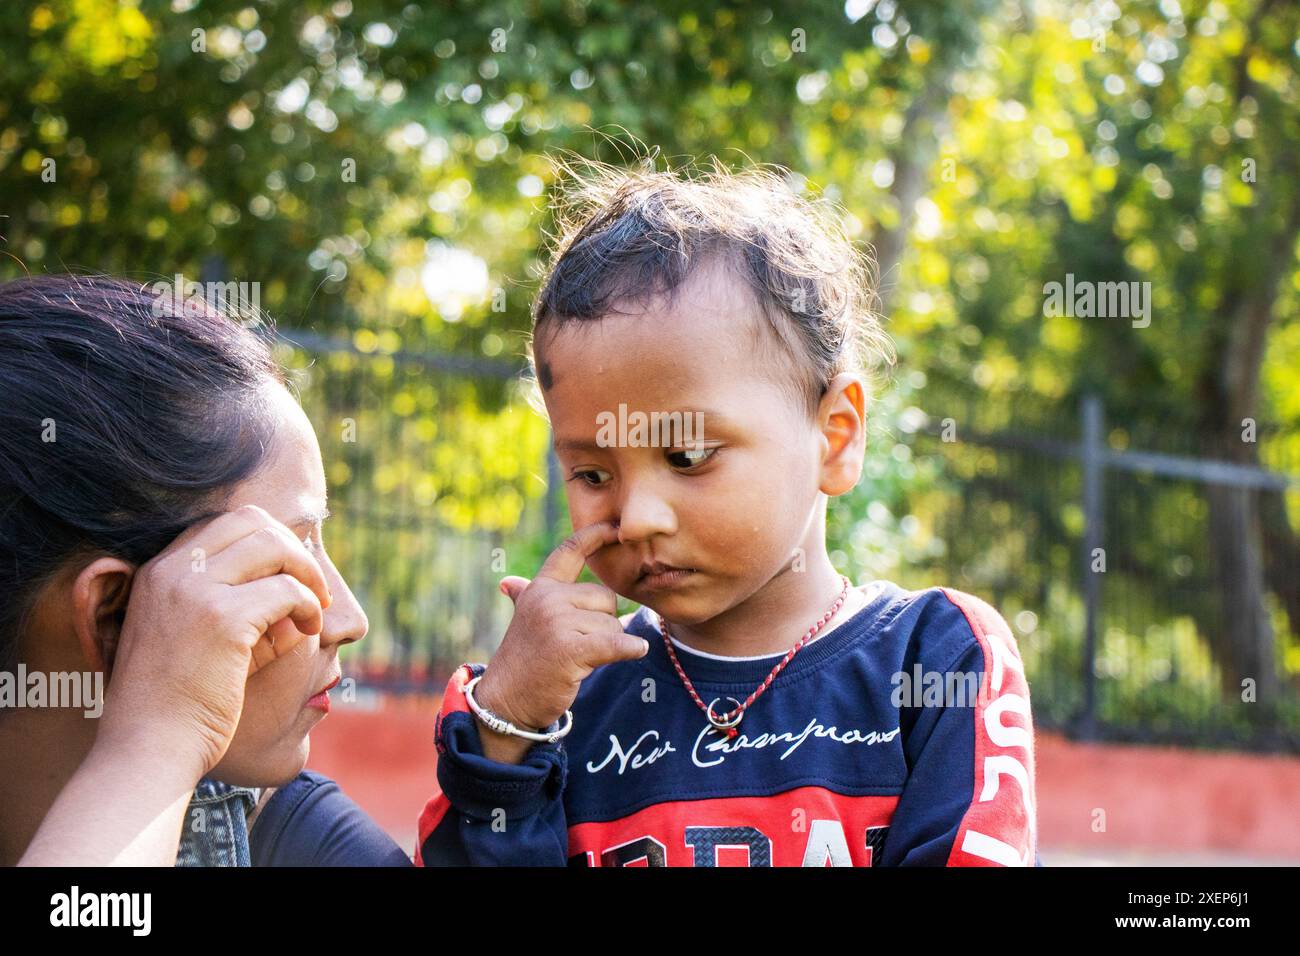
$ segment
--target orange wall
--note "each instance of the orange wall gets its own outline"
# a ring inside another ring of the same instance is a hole
[[[1162,747],[1078,743],[1040,732],[1036,747],[1038,812],[1041,846],[1074,848],[1099,853],[1138,849],[1174,852],[1228,852],[1262,858],[1300,859],[1300,758]],[[1093,832],[1094,810],[1105,810],[1105,832]]]
[[[1039,732],[1036,741],[1039,847],[1076,850],[1098,856],[1136,850],[1176,853],[1223,852],[1283,860],[1300,860],[1300,758],[1072,742],[1057,735]],[[333,778],[407,850],[413,849],[418,815],[436,786],[433,734],[438,698],[385,697],[373,710],[342,703],[313,731],[310,767]]]

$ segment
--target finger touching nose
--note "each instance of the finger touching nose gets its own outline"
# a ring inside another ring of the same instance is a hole
[[[618,519],[618,539],[622,543],[648,539],[656,534],[670,535],[676,532],[677,526],[674,510],[666,500],[656,495],[648,493],[629,494],[623,503]]]

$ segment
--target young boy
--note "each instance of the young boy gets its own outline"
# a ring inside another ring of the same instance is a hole
[[[505,579],[516,614],[491,664],[462,666],[449,683],[436,728],[439,788],[421,815],[417,863],[447,864],[715,866],[1032,865],[1036,862],[1033,732],[1028,689],[1015,641],[1000,615],[979,599],[943,588],[909,593],[886,581],[855,588],[833,568],[825,543],[827,498],[849,492],[862,474],[867,396],[863,359],[886,356],[889,345],[869,311],[865,266],[842,231],[770,173],[713,171],[700,176],[592,167],[572,175],[575,201],[560,211],[560,246],[534,310],[533,364],[563,473],[575,534],[550,555],[534,580]],[[615,591],[643,606],[619,621]],[[576,581],[585,562],[604,585]]]

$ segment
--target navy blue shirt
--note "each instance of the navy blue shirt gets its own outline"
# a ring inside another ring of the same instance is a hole
[[[277,789],[254,822],[250,835],[251,866],[292,866],[315,867],[342,866],[412,866],[409,855],[328,777],[305,769],[290,783]]]
[[[1029,689],[1015,639],[999,613],[978,598],[944,588],[909,593],[885,581],[866,587],[867,606],[801,650],[749,711],[734,737],[715,732],[683,686],[657,625],[645,607],[625,621],[624,629],[650,642],[645,657],[600,666],[583,683],[573,706],[572,733],[556,743],[535,745],[520,764],[501,764],[486,758],[464,689],[483,665],[462,666],[449,681],[436,728],[438,791],[420,819],[417,861],[423,865],[804,866],[1032,865],[1037,863],[1035,772]],[[681,647],[674,654],[704,700],[734,708],[770,674],[775,658],[722,658]]]

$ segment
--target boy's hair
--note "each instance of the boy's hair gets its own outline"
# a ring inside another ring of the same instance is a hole
[[[621,301],[641,304],[660,296],[671,297],[694,271],[718,258],[748,285],[784,351],[792,391],[813,416],[830,380],[841,371],[863,371],[879,362],[892,362],[892,347],[874,312],[875,297],[871,261],[856,248],[827,202],[811,202],[792,191],[789,174],[778,167],[730,170],[715,158],[705,170],[657,171],[650,157],[631,170],[581,158],[557,161],[554,254],[533,309],[534,338],[529,354],[538,373],[535,351],[543,330],[554,325],[597,320],[616,311]]]

